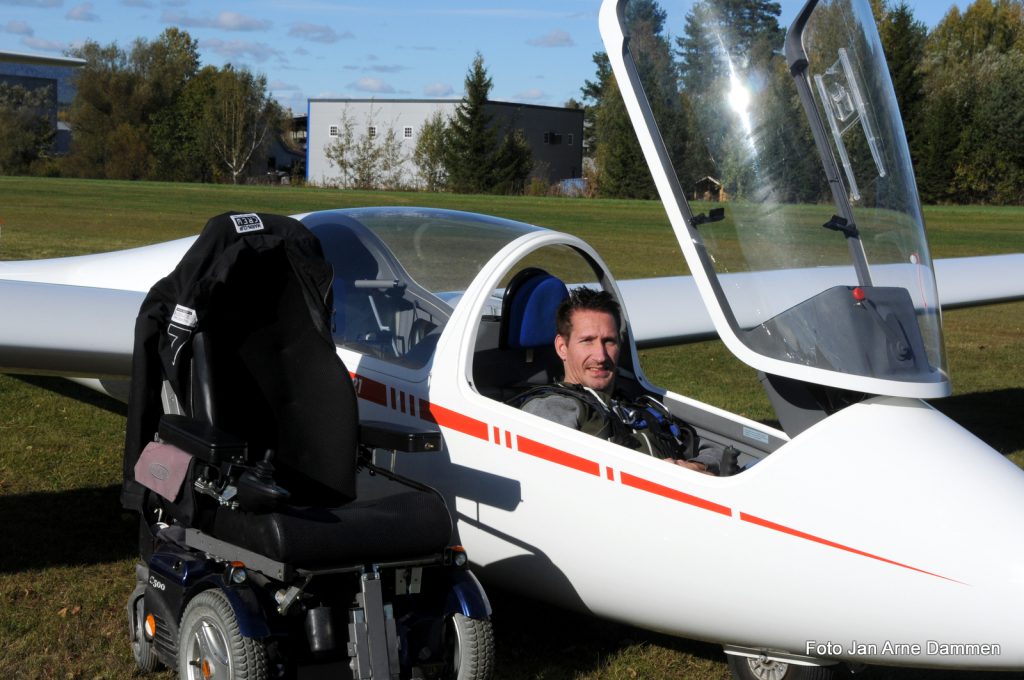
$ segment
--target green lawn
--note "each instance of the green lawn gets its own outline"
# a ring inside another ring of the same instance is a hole
[[[118,498],[124,407],[65,381],[51,378],[0,376],[0,678],[130,678],[133,669],[126,643],[123,604],[133,581],[134,524],[120,515]],[[325,208],[392,204],[433,206],[488,213],[573,232],[592,242],[620,278],[681,273],[683,268],[660,203],[548,198],[512,198],[399,193],[356,192],[288,187],[248,187],[0,178],[0,259],[53,257],[135,246],[196,233],[209,216],[231,209],[293,213]],[[493,590],[500,679],[726,678],[728,673],[716,646],[661,636],[555,609]],[[945,335],[955,395],[935,404],[1018,463],[1024,462],[1024,341],[1024,302],[946,313]],[[757,419],[774,417],[750,370],[732,358],[719,342],[642,352],[646,371],[659,384]],[[935,257],[1024,252],[1024,208],[938,207],[925,210]],[[870,677],[917,678],[980,678],[988,675],[875,670]]]

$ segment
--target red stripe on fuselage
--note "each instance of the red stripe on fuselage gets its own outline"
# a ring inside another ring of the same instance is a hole
[[[522,436],[517,436],[518,450],[523,453],[567,467],[596,476],[600,476],[600,468],[598,463],[546,445]]]
[[[358,397],[383,406],[387,406],[387,386],[382,383],[354,373],[350,373],[355,385]]]
[[[758,526],[823,545],[882,562],[963,585],[967,585],[960,581],[902,563],[870,553],[801,531],[742,512],[740,514],[741,520]]]
[[[470,435],[486,441],[490,441],[488,424],[475,419],[426,401],[420,400],[420,413],[422,418],[437,425]]]
[[[731,511],[729,507],[658,484],[626,472],[620,472],[621,481],[623,485],[641,490],[689,505],[721,514],[727,516],[731,516]]]

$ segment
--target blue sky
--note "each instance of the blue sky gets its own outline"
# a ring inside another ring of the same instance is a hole
[[[344,0],[257,0],[243,3],[209,0],[0,0],[0,50],[55,55],[88,39],[129,48],[135,38],[155,39],[168,25],[183,28],[198,40],[202,63],[220,65],[229,62],[266,74],[275,98],[298,112],[305,112],[307,98],[345,97],[374,98],[460,98],[466,72],[479,49],[494,83],[492,99],[558,106],[578,95],[583,82],[594,75],[591,54],[603,49],[597,27],[598,0],[378,0]],[[933,27],[955,3],[947,0],[907,0],[918,19]],[[784,24],[797,12],[802,0],[781,0]],[[670,32],[678,35],[685,10],[670,16]],[[663,0],[666,9],[675,3]]]

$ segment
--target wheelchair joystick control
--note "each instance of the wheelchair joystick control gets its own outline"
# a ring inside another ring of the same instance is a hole
[[[277,485],[274,479],[274,467],[271,461],[274,454],[273,449],[267,449],[263,460],[259,461],[250,469],[241,474],[238,481],[240,504],[243,509],[259,512],[273,510],[276,505],[289,499],[291,494],[285,489]]]

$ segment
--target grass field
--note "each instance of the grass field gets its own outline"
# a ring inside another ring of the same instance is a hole
[[[124,406],[57,378],[0,375],[0,678],[128,678],[134,676],[126,642],[123,604],[133,580],[134,524],[119,513],[118,496]],[[660,203],[541,198],[505,198],[399,193],[366,193],[280,187],[240,187],[0,178],[0,260],[52,257],[130,247],[196,233],[209,216],[231,209],[292,213],[324,208],[391,204],[436,206],[494,214],[576,233],[593,244],[620,278],[678,273],[683,270]],[[670,638],[559,610],[491,589],[498,640],[499,679],[687,678],[706,679],[729,677],[718,647]],[[1020,464],[1024,462],[1024,302],[946,313],[944,330],[955,395],[934,404]],[[750,370],[733,359],[718,342],[643,352],[646,372],[659,384],[760,420],[774,417]],[[944,207],[925,209],[934,256],[945,257],[1024,251],[1024,209]],[[1000,675],[872,669],[871,678],[980,678]]]

